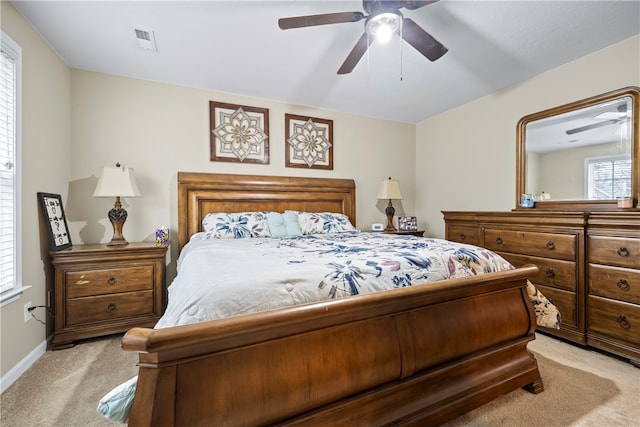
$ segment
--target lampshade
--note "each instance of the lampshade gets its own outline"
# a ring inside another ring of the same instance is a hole
[[[390,178],[381,183],[377,197],[377,199],[385,199],[392,200],[390,199],[398,200],[402,200],[402,196],[399,183],[399,180],[393,180]]]
[[[102,167],[96,188],[93,195],[95,197],[142,197],[138,188],[135,177],[134,168],[121,167],[118,163],[115,167],[105,166]]]

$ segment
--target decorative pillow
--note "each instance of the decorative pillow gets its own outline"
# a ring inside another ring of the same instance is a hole
[[[267,221],[267,216],[265,212],[243,212],[241,213],[210,213],[205,216],[202,222],[203,228],[209,237],[215,238],[228,239],[255,237],[271,237]]]
[[[108,419],[114,422],[127,423],[136,389],[137,381],[137,375],[126,382],[119,385],[100,399],[97,409],[97,411]]]
[[[287,236],[300,236],[303,234],[300,227],[298,220],[298,216],[296,212],[290,211],[285,211],[283,214],[284,222],[286,229]]]
[[[275,212],[267,212],[267,220],[271,237],[279,237],[298,236],[302,235],[298,221],[297,213],[291,212],[287,212],[283,214]]]
[[[327,212],[321,213],[317,213],[299,212],[297,216],[300,227],[303,234],[337,233],[341,232],[356,231],[355,227],[350,222],[348,217],[344,214]]]
[[[267,212],[267,221],[270,233],[272,237],[286,237],[287,231],[285,224],[284,217],[282,214],[275,212]]]

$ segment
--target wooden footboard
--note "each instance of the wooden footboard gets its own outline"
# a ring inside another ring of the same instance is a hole
[[[535,267],[452,280],[319,303],[158,330],[136,328],[126,333],[122,343],[123,349],[139,352],[139,379],[130,419],[130,426],[202,426],[301,425],[437,425],[520,387],[539,393],[543,388],[535,359],[526,349],[527,343],[534,339],[535,316],[526,292],[526,278],[538,271]]]

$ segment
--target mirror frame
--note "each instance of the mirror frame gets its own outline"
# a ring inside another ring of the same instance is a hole
[[[521,208],[520,203],[521,195],[526,193],[526,125],[531,122],[543,119],[625,97],[631,97],[633,110],[632,119],[632,188],[633,208],[628,208],[624,210],[636,209],[640,196],[640,163],[639,144],[640,91],[640,87],[630,86],[624,88],[545,110],[522,117],[517,124],[516,169],[516,210],[531,210],[531,208]],[[573,211],[604,211],[619,210],[616,200],[586,200],[556,201],[535,201],[534,209]]]

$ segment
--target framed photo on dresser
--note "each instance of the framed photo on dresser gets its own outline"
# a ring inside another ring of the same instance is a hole
[[[61,196],[58,194],[39,192],[37,194],[44,222],[48,233],[51,250],[56,251],[68,248],[72,246],[72,244],[64,211]]]

